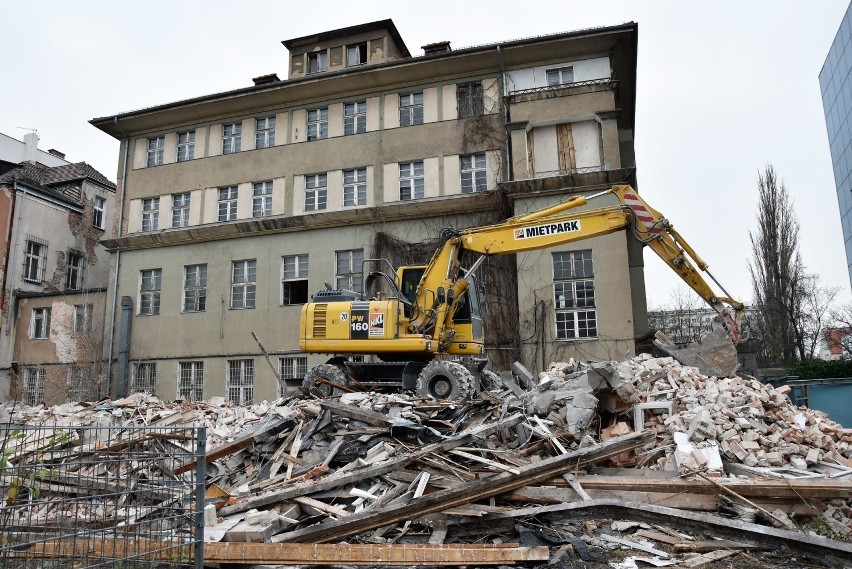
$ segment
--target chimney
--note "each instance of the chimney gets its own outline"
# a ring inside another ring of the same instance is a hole
[[[64,160],[66,155],[63,153],[55,149],[50,149],[49,148],[48,153],[54,156]]]
[[[25,149],[23,162],[37,163],[38,142],[39,138],[36,132],[25,134],[24,139]]]
[[[271,73],[273,74],[263,75],[252,79],[255,86],[260,85],[267,84],[280,81],[280,80],[276,73]]]
[[[447,52],[451,51],[450,41],[442,41],[439,42],[428,44],[420,47],[424,50],[424,55],[430,55]]]

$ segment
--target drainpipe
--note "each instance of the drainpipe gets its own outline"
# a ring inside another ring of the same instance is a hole
[[[129,393],[128,384],[128,370],[133,299],[124,295],[121,299],[121,310],[120,329],[117,383],[115,391],[115,397],[120,398],[127,397]]]
[[[501,70],[501,105],[503,112],[505,140],[504,157],[506,166],[505,181],[509,181],[514,177],[510,175],[511,171],[511,158],[510,137],[507,126],[509,121],[509,116],[508,107],[505,102],[507,94],[507,89],[505,65],[502,52],[501,46],[497,44],[496,51],[499,59]]]
[[[111,304],[110,326],[109,327],[110,333],[108,359],[108,372],[107,383],[109,391],[112,392],[113,382],[112,366],[115,335],[115,325],[117,302],[118,285],[120,269],[121,253],[120,249],[116,251],[115,270],[113,280],[113,292]],[[121,203],[119,207],[119,218],[116,238],[120,238],[123,224],[123,215],[126,192],[130,140],[128,136],[125,147],[121,188]],[[126,374],[119,377],[119,381],[126,383],[127,379]],[[117,117],[114,117],[114,122],[118,128],[118,122]]]
[[[14,281],[14,276],[17,260],[17,255],[20,238],[20,230],[22,222],[22,217],[27,195],[27,185],[22,185],[23,192],[18,211],[17,221],[15,224],[15,239],[12,252],[11,264],[7,265],[7,270],[11,267],[12,274],[7,280],[9,287],[9,295],[4,299],[5,303],[4,306],[10,306],[13,302],[12,294]],[[11,328],[11,324],[12,318],[6,317],[5,335],[9,335]],[[17,180],[13,180],[13,192],[16,196],[18,188]]]
[[[11,206],[8,213],[7,235],[5,241],[8,247],[12,242],[13,234],[13,230],[17,227],[14,222],[14,218],[15,208],[17,204],[17,181],[13,179],[13,189],[11,197]],[[10,253],[14,254],[14,248],[11,252],[7,249],[4,256],[4,267],[2,281],[0,284],[0,310],[4,310],[6,306],[6,297],[7,299],[6,288],[10,264]]]

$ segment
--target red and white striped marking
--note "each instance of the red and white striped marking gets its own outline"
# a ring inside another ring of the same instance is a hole
[[[655,234],[661,234],[661,229],[654,224],[654,218],[637,196],[627,193],[629,194],[624,194],[624,202],[634,213],[637,219],[642,225],[645,231]]]

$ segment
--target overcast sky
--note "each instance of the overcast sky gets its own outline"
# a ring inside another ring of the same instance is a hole
[[[21,140],[28,129],[38,129],[41,149],[57,148],[73,162],[86,161],[111,179],[117,178],[118,142],[87,123],[90,119],[252,85],[251,78],[274,72],[285,79],[289,60],[280,40],[392,17],[412,55],[422,53],[421,45],[448,39],[455,48],[632,21],[639,23],[636,144],[638,188],[648,202],[664,213],[710,265],[711,271],[736,299],[751,300],[749,231],[754,227],[757,173],[771,162],[793,196],[801,227],[801,252],[810,272],[819,273],[824,285],[841,287],[841,301],[850,300],[849,281],[818,80],[818,75],[848,5],[847,0],[721,2],[568,0],[508,3],[478,1],[414,3],[394,2],[176,1],[149,0],[144,2],[29,0],[3,3],[3,87],[0,91],[0,132]],[[649,305],[663,305],[681,281],[650,251],[645,253]]]

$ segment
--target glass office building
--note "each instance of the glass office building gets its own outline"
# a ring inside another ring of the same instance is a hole
[[[819,76],[820,86],[834,173],[848,268],[852,284],[852,122],[849,117],[852,112],[852,80],[850,80],[850,68],[852,68],[852,4],[850,4],[841,23]]]

